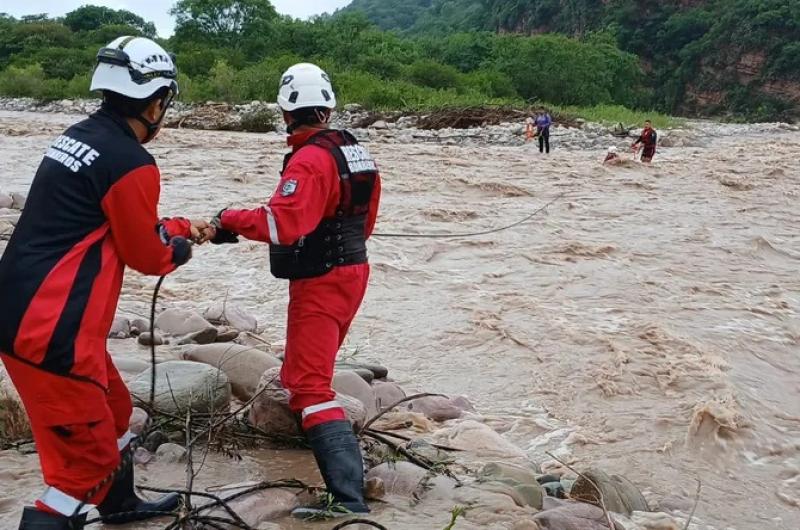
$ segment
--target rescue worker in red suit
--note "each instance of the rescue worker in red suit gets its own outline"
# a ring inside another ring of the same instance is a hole
[[[19,530],[60,530],[84,528],[87,512],[96,507],[105,524],[120,524],[152,517],[152,512],[171,512],[178,507],[181,498],[173,493],[153,502],[142,501],[134,491],[133,464],[129,449],[133,436],[128,430],[132,407],[130,395],[106,349],[106,339],[114,317],[126,265],[146,275],[166,275],[191,259],[190,237],[198,237],[207,224],[179,218],[158,221],[157,212],[161,176],[152,156],[141,146],[156,137],[168,107],[178,91],[175,66],[170,55],[148,38],[120,37],[99,52],[91,89],[103,92],[101,110],[69,128],[48,148],[30,188],[27,203],[0,263],[0,357],[21,398],[30,420],[46,488],[33,507],[24,508]]]
[[[642,150],[641,159],[642,163],[651,163],[656,151],[658,137],[657,132],[653,128],[650,120],[645,121],[642,133],[632,146],[635,151]]]
[[[292,513],[299,518],[369,512],[363,497],[364,468],[360,448],[351,426],[331,387],[336,355],[360,306],[367,287],[370,269],[367,260],[366,242],[375,226],[380,196],[380,177],[375,162],[350,133],[327,127],[336,103],[329,76],[316,65],[304,63],[293,66],[283,75],[278,98],[289,132],[288,144],[293,150],[286,157],[280,182],[268,205],[251,210],[224,210],[210,223],[217,228],[211,243],[234,242],[238,236],[269,243],[271,271],[274,276],[290,280],[286,347],[281,379],[290,396],[289,406],[302,417],[302,424],[333,502],[329,505],[299,508]]]

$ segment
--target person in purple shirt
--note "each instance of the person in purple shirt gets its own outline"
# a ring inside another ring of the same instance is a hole
[[[550,128],[553,122],[551,116],[544,108],[538,110],[534,121],[537,129],[536,136],[538,136],[540,153],[545,152],[549,154],[550,152],[550,144],[549,140],[550,136]]]

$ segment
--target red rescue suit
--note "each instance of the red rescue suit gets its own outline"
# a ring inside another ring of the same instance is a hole
[[[285,358],[281,373],[282,384],[290,393],[290,408],[301,415],[304,430],[326,422],[346,419],[344,410],[335,400],[335,393],[331,387],[336,355],[361,304],[368,284],[369,270],[364,243],[373,232],[380,200],[380,178],[374,161],[348,132],[330,130],[312,130],[294,134],[287,140],[293,151],[287,157],[278,189],[266,206],[251,210],[225,210],[220,218],[222,228],[252,240],[270,243],[272,273],[277,277],[290,279]]]
[[[157,215],[161,176],[153,158],[140,144],[125,120],[103,109],[65,131],[48,149],[33,181],[25,208],[0,263],[0,356],[29,416],[47,490],[37,502],[37,507],[71,517],[79,507],[83,513],[104,499],[111,482],[99,487],[119,465],[121,452],[133,438],[127,430],[132,408],[130,396],[108,354],[105,341],[113,322],[126,264],[144,274],[165,275],[189,258],[166,244],[173,236],[191,237],[189,220],[176,219],[159,223]]]

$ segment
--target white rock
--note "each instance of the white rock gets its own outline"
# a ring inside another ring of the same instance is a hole
[[[140,408],[134,406],[129,423],[129,429],[133,434],[137,435],[141,435],[144,431],[147,425],[149,418],[147,412]]]
[[[379,120],[370,125],[370,128],[380,130],[384,130],[389,128],[387,122],[383,120]]]

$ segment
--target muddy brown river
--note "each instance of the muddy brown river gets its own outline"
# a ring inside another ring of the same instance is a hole
[[[384,192],[377,232],[468,232],[510,224],[563,193],[547,210],[515,229],[473,238],[439,239],[374,238],[369,245],[374,272],[366,300],[342,353],[382,362],[406,388],[469,396],[489,423],[537,463],[551,466],[550,450],[580,467],[595,466],[629,477],[663,511],[684,515],[691,510],[698,478],[703,488],[692,529],[797,530],[800,526],[800,228],[800,133],[751,133],[743,126],[741,134],[711,138],[708,148],[661,149],[654,166],[603,167],[601,150],[555,150],[548,158],[529,147],[476,147],[375,143],[368,145],[382,168]],[[276,185],[284,144],[280,135],[168,130],[151,147],[164,173],[160,214],[207,218],[226,205],[258,205]],[[288,286],[270,277],[265,246],[248,242],[235,246],[197,249],[193,260],[166,281],[161,306],[201,309],[225,296],[256,314],[269,341],[282,341]],[[26,191],[45,148],[75,116],[4,112],[0,114],[0,191]],[[200,479],[204,485],[296,476],[314,481],[316,476],[307,453],[262,451],[236,462],[214,455]],[[14,528],[22,504],[35,498],[41,487],[35,457],[0,452],[0,528]],[[394,530],[444,528],[451,506],[424,503],[376,505],[374,517]],[[121,315],[146,315],[154,281],[129,272],[120,304]],[[164,486],[182,486],[182,467],[150,465],[143,481]],[[461,520],[456,528],[513,528],[516,515],[499,512],[495,516]],[[332,524],[278,522],[281,528],[329,528]],[[111,349],[132,347],[128,341]]]

